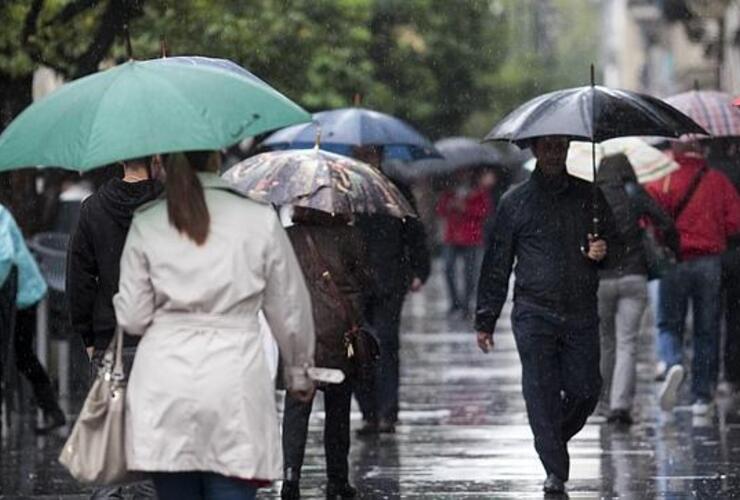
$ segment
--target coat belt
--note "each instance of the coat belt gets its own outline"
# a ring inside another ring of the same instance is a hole
[[[260,327],[256,316],[245,315],[196,313],[160,313],[155,316],[152,326],[163,326],[168,325],[191,329],[207,329],[228,330],[249,331],[258,332]]]

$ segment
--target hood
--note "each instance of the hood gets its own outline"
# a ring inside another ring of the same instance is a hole
[[[158,181],[150,180],[130,183],[118,178],[113,178],[99,188],[97,195],[100,202],[104,210],[121,226],[127,228],[129,227],[135,210],[140,206],[145,203],[155,199],[163,192],[163,186]]]

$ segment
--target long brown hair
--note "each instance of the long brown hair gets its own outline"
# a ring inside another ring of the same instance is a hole
[[[203,187],[197,175],[198,171],[206,171],[211,152],[205,151],[196,151],[182,154],[174,154],[169,157],[165,167],[166,173],[166,180],[165,184],[168,214],[170,223],[181,233],[185,234],[199,246],[204,244],[209,234],[210,226],[210,217],[205,198]]]

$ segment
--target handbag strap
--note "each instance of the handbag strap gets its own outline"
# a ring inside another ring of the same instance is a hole
[[[124,334],[122,328],[116,327],[113,339],[106,350],[103,360],[103,370],[111,376],[115,380],[124,380],[125,376],[123,360],[123,352]]]
[[[342,310],[347,321],[352,324],[353,328],[357,326],[356,315],[353,306],[347,298],[341,291],[334,280],[329,267],[326,261],[318,250],[310,232],[305,231],[305,239],[313,258],[323,270],[320,276],[327,282],[331,294]]]
[[[697,189],[703,177],[708,170],[708,168],[705,164],[694,176],[686,192],[677,204],[673,214],[674,220],[677,221],[691,200]]]

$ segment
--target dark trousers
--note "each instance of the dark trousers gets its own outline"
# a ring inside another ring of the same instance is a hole
[[[11,363],[13,357],[12,355],[15,351],[13,347],[16,316],[16,307],[17,275],[15,269],[12,269],[9,275],[0,286],[0,412],[5,398],[10,398],[6,385],[9,379]],[[11,406],[9,403],[6,408]]]
[[[256,488],[245,481],[213,473],[192,471],[194,472],[169,472],[153,473],[152,477],[158,496],[161,500],[252,500],[256,498]]]
[[[327,477],[330,482],[345,483],[348,479],[348,457],[350,445],[350,427],[351,383],[347,380],[340,385],[327,385],[324,389],[325,412],[324,435],[324,444],[326,461]],[[312,407],[312,402],[304,403],[292,398],[288,392],[285,402],[282,442],[284,459],[284,477],[288,480],[299,480],[304,459],[310,414]]]
[[[366,383],[363,387],[357,389],[355,394],[365,421],[375,421],[382,419],[392,423],[398,420],[399,401],[400,365],[399,358],[400,338],[399,340],[401,314],[405,295],[404,291],[370,299],[366,306],[366,320],[372,328],[377,336],[380,346],[380,358],[377,364],[375,379]]]
[[[536,449],[547,474],[554,474],[564,481],[568,481],[570,465],[567,442],[580,431],[595,408],[600,394],[601,382],[599,362],[600,348],[597,311],[583,315],[563,316],[543,308],[516,303],[512,314],[514,334],[522,365],[522,385],[530,425],[534,435]]]
[[[48,374],[38,359],[33,349],[34,337],[36,329],[36,306],[21,310],[18,310],[16,315],[15,336],[14,340],[15,344],[16,365],[18,370],[27,378],[32,386],[39,408],[45,413],[60,410],[55,392]]]
[[[660,282],[659,305],[657,311],[657,324],[659,332],[659,355],[668,367],[683,363],[684,329],[689,301],[691,301],[694,321],[691,390],[693,400],[710,400],[716,385],[719,369],[719,349],[721,305],[721,261],[719,256],[707,256],[678,263]]]
[[[735,384],[740,384],[740,249],[734,249],[734,259],[724,267],[724,276],[723,283],[725,299],[725,319],[726,331],[724,357],[725,369],[725,376],[726,380]]]
[[[450,306],[451,310],[460,310],[467,311],[470,307],[476,284],[477,266],[479,251],[479,247],[471,246],[446,245],[444,249],[445,274],[450,302]],[[458,262],[461,258],[463,262],[463,289],[461,294],[459,290],[458,269]]]

